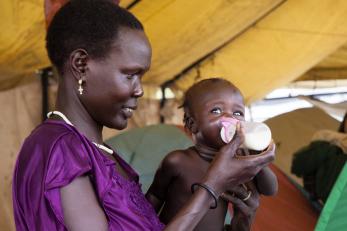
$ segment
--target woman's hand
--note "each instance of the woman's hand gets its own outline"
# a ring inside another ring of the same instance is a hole
[[[227,227],[226,230],[231,231],[249,231],[253,222],[256,212],[256,211],[259,206],[259,194],[254,184],[252,182],[246,185],[249,187],[238,186],[233,188],[231,192],[224,193],[220,196],[227,201],[233,203],[234,213],[231,222],[230,226]]]
[[[234,187],[243,183],[251,181],[259,171],[269,164],[274,158],[275,154],[275,144],[272,142],[266,150],[260,154],[254,156],[250,156],[246,158],[236,158],[235,155],[237,150],[243,142],[244,138],[242,130],[240,123],[238,123],[236,133],[232,141],[228,144],[223,147],[217,155],[211,165],[205,178],[204,183],[208,185],[215,190],[215,191],[219,196],[222,192],[229,191],[228,186]]]

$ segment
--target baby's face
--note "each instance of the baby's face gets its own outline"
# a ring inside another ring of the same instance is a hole
[[[192,112],[196,125],[197,130],[196,137],[196,141],[203,145],[216,149],[220,149],[225,144],[220,137],[221,121],[224,118],[234,118],[241,121],[245,121],[245,108],[243,98],[238,89],[236,89],[231,86],[224,83],[217,83],[202,92],[197,92],[192,103]]]

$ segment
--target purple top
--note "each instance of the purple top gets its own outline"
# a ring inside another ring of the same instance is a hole
[[[145,198],[141,190],[141,186],[138,181],[138,176],[130,166],[116,154],[113,154],[129,177],[129,181],[118,173],[115,167],[115,162],[109,159],[93,144],[73,127],[62,121],[47,120],[37,127],[25,141],[19,154],[14,173],[13,184],[13,198],[14,214],[17,231],[28,230],[48,230],[52,231],[59,230],[67,230],[64,224],[63,212],[60,195],[60,188],[67,185],[77,177],[84,175],[89,175],[99,201],[107,217],[109,230],[151,230],[156,231],[165,228],[160,222],[153,208]]]

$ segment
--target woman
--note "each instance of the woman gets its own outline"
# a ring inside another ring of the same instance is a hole
[[[141,77],[150,68],[151,50],[150,45],[141,24],[133,15],[109,1],[85,0],[77,0],[68,3],[58,11],[49,26],[46,39],[48,55],[60,74],[58,94],[55,112],[49,113],[49,119],[38,126],[24,142],[17,161],[13,182],[13,198],[15,218],[17,230],[164,230],[153,209],[145,199],[140,187],[136,173],[111,149],[103,145],[102,132],[103,126],[119,129],[124,129],[137,106],[137,99],[143,95]],[[164,229],[167,230],[192,230],[220,195],[228,190],[234,192],[237,197],[232,197],[226,193],[222,196],[233,202],[236,208],[232,227],[238,230],[249,230],[258,202],[258,193],[252,191],[250,197],[243,201],[245,195],[250,194],[237,185],[250,180],[274,158],[274,146],[258,157],[241,160],[232,157],[242,141],[242,134],[239,127],[238,134],[233,142],[222,149],[200,185],[206,186],[197,189],[189,202]]]

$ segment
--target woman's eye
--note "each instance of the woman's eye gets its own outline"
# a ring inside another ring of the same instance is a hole
[[[211,113],[216,114],[221,114],[222,112],[223,111],[219,108],[215,108],[211,110]]]
[[[135,75],[136,77],[136,74],[128,74],[125,76],[129,79],[133,79]]]

